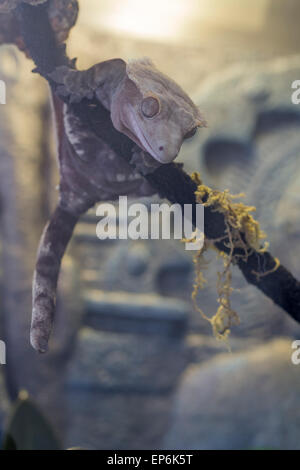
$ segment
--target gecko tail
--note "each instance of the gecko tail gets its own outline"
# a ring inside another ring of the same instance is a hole
[[[32,313],[32,321],[30,337],[30,341],[32,346],[37,352],[42,353],[46,353],[48,349],[48,343],[52,329],[53,320],[55,307],[54,308],[42,309],[38,307],[33,308]],[[37,299],[35,303],[38,303]],[[38,319],[41,318],[41,320]]]
[[[57,282],[61,264],[61,261],[78,219],[78,217],[66,211],[58,206],[54,212],[49,222],[45,228],[41,238],[33,281],[33,298],[32,319],[30,340],[33,347],[40,353],[45,353],[48,348],[48,342],[51,334],[55,311],[56,299]]]

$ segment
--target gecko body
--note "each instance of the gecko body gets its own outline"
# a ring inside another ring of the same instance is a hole
[[[54,88],[53,100],[57,129],[60,178],[58,206],[45,229],[40,242],[33,284],[33,307],[31,333],[31,344],[40,352],[45,352],[51,332],[55,308],[57,283],[61,260],[78,218],[98,201],[113,200],[122,195],[135,196],[148,196],[156,192],[142,176],[153,171],[161,165],[172,162],[176,157],[184,140],[192,136],[199,127],[203,127],[205,123],[198,109],[186,93],[172,80],[157,70],[149,59],[133,61],[127,64],[121,59],[113,59],[96,65],[85,71],[80,71],[64,66],[58,67],[48,76]],[[130,164],[114,151],[113,142],[105,142],[93,132],[88,123],[77,116],[75,104],[88,99],[93,107],[97,101],[109,112],[114,128],[128,137],[135,143],[132,148],[132,158]]]

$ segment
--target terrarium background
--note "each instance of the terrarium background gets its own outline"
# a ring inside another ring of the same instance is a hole
[[[194,277],[192,257],[178,241],[98,241],[95,230],[98,219],[92,211],[81,220],[63,263],[57,317],[49,355],[39,358],[29,345],[32,275],[39,236],[57,197],[57,175],[54,142],[47,88],[41,78],[31,74],[32,63],[11,48],[3,47],[0,51],[4,77],[8,86],[7,105],[0,108],[0,184],[2,237],[1,322],[0,338],[9,344],[7,366],[1,368],[0,431],[4,425],[10,405],[21,388],[26,388],[53,425],[65,446],[118,449],[139,448],[298,448],[300,421],[297,402],[300,385],[298,369],[290,363],[291,338],[299,338],[299,327],[259,292],[244,282],[239,273],[234,273],[234,284],[237,288],[232,301],[241,318],[241,325],[233,330],[231,339],[232,355],[212,337],[210,326],[193,310],[190,298]],[[201,131],[193,142],[184,146],[179,158],[189,171],[201,170],[205,182],[217,188],[247,193],[247,202],[258,207],[257,216],[268,235],[273,253],[295,274],[299,276],[299,232],[300,142],[298,108],[290,103],[291,82],[300,78],[300,59],[298,55],[300,6],[296,0],[274,1],[194,0],[127,1],[81,0],[80,16],[68,42],[69,56],[77,56],[80,69],[112,57],[132,58],[149,55],[158,67],[181,84],[203,110],[210,125],[210,129]],[[208,286],[199,300],[202,309],[209,315],[216,311],[215,281],[218,264],[212,257],[206,273]],[[267,123],[258,121],[260,113],[272,105],[275,110]]]

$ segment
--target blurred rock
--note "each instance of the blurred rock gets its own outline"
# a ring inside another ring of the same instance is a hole
[[[152,334],[174,338],[182,336],[185,330],[186,325],[189,312],[189,306],[184,302],[173,299],[169,299],[153,294],[131,294],[124,292],[108,292],[96,290],[90,290],[85,293],[84,298],[86,309],[86,314],[83,320],[84,324],[99,330],[113,331],[133,333]]]
[[[175,400],[172,425],[166,437],[163,448],[169,449],[299,449],[300,410],[299,405],[300,379],[299,367],[291,363],[292,350],[290,340],[278,339],[248,352],[219,356],[201,366],[192,366],[187,370]]]
[[[182,337],[177,340],[149,335],[120,334],[116,333],[96,331],[88,328],[80,329],[76,352],[71,365],[68,383],[69,387],[76,388],[111,391],[144,392],[152,393],[168,391],[176,385],[179,376],[185,365]]]
[[[182,297],[190,300],[194,278],[194,270],[191,256],[179,256],[177,255],[172,258],[164,260],[158,270],[156,277],[156,290],[162,295],[170,295],[170,293],[179,297],[180,292]]]
[[[141,296],[118,293],[100,294],[87,302],[93,312],[93,324],[98,330],[86,327],[81,329],[78,338],[76,351],[71,362],[66,384],[69,409],[69,420],[68,445],[73,446],[79,445],[96,449],[143,449],[159,447],[169,421],[172,394],[182,372],[186,366],[186,359],[184,339],[187,316],[186,307],[174,301],[163,300],[156,296]]]
[[[134,276],[138,276],[145,273],[149,264],[149,259],[150,255],[149,251],[146,246],[139,245],[131,246],[131,249],[128,254],[127,263],[127,268],[130,275]]]
[[[72,418],[67,443],[70,447],[79,446],[86,449],[99,450],[109,450],[113,449],[124,450],[135,450],[156,449],[160,448],[163,436],[169,425],[171,401],[172,397],[168,394],[149,394],[132,393],[128,394],[123,391],[119,393],[91,391],[82,391],[80,394],[74,390],[69,392],[68,399],[68,404]]]
[[[300,72],[300,55],[293,55],[265,62],[238,63],[222,71],[208,77],[200,86],[195,100],[199,105],[209,124],[208,130],[199,134],[182,148],[180,155],[184,158],[185,164],[189,171],[197,169],[204,171],[211,171],[215,183],[219,183],[216,179],[219,172],[226,172],[229,177],[232,167],[237,166],[250,171],[249,176],[253,175],[251,165],[255,156],[253,139],[256,134],[261,133],[268,129],[277,129],[279,125],[291,122],[300,121],[300,107],[293,104],[291,100],[292,91],[291,86]],[[247,167],[247,162],[250,158],[250,168]],[[198,155],[198,164],[195,159],[195,155]],[[235,180],[230,178],[229,183]]]
[[[100,218],[95,215],[95,211],[91,209],[81,220],[75,230],[74,238],[78,247],[78,253],[80,257],[82,284],[87,290],[96,289],[111,291],[119,291],[148,294],[157,293],[166,297],[175,297],[190,303],[190,297],[193,280],[193,265],[191,252],[186,252],[182,243],[178,240],[117,240],[111,239],[99,240],[96,235],[96,226]],[[154,199],[149,199],[141,201],[147,204],[162,201]]]
[[[233,352],[249,350],[251,348],[256,348],[262,341],[258,338],[253,337],[247,338],[243,338],[231,336],[227,342],[218,340],[211,335],[191,334],[186,337],[186,357],[189,364],[196,363],[201,364],[219,354],[223,354],[227,352]]]

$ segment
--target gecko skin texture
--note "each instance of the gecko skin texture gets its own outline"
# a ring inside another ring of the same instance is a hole
[[[75,226],[80,216],[97,202],[117,199],[121,194],[136,197],[153,195],[155,191],[142,176],[153,171],[162,164],[169,163],[175,159],[184,140],[192,136],[198,127],[204,127],[205,123],[198,109],[184,91],[173,81],[157,70],[149,59],[133,61],[127,64],[121,59],[113,59],[96,65],[85,71],[80,71],[64,66],[58,67],[48,78],[55,84],[53,96],[53,106],[57,132],[60,179],[58,205],[43,233],[40,243],[33,283],[33,306],[31,336],[31,345],[40,352],[46,352],[52,326],[55,309],[57,282],[62,258]],[[98,100],[110,113],[112,122],[114,127],[133,141],[132,158],[129,164],[98,136],[76,114],[73,105],[85,99]]]

